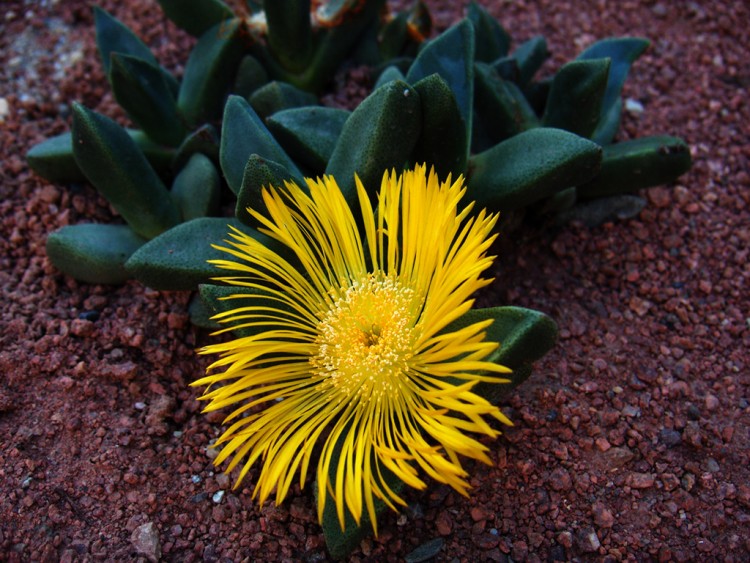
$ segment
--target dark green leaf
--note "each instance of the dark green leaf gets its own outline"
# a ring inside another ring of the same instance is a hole
[[[640,189],[669,183],[687,171],[691,165],[691,157],[689,148],[682,139],[668,136],[655,136],[626,141],[606,146],[604,148],[601,170],[591,181],[578,186],[577,191],[581,199],[599,197],[629,192],[634,192]]]
[[[393,168],[400,169],[409,158],[420,133],[421,112],[419,96],[413,88],[403,82],[395,81],[386,84],[368,96],[352,113],[346,122],[325,172],[334,176],[351,206],[357,200],[354,176],[358,175],[371,197],[379,187],[383,174]]]
[[[478,120],[475,126],[476,130],[473,142],[476,151],[495,144],[528,129],[538,126],[538,119],[515,83],[502,79],[491,66],[478,62],[475,66],[475,98],[474,107]]]
[[[173,162],[173,168],[177,170],[182,169],[187,163],[194,153],[201,153],[209,157],[214,164],[218,165],[219,161],[219,146],[220,140],[215,127],[209,124],[205,124],[186,137],[174,155]]]
[[[314,175],[322,174],[333,153],[336,143],[351,112],[341,109],[318,106],[312,106],[285,110],[276,113],[266,120],[267,126],[288,154],[301,164],[308,167]]]
[[[280,164],[264,159],[256,154],[252,154],[249,158],[245,167],[241,186],[237,198],[235,213],[236,217],[245,224],[255,228],[259,226],[257,222],[248,211],[248,207],[267,216],[267,209],[262,197],[262,188],[283,188],[285,181],[292,181],[305,190],[306,186],[302,179],[296,177]]]
[[[257,89],[248,99],[250,104],[261,119],[265,119],[277,112],[283,110],[297,107],[318,105],[318,101],[317,97],[310,93],[299,89],[285,82],[272,81]]]
[[[501,345],[485,360],[505,366],[514,371],[503,376],[511,381],[506,384],[479,383],[474,387],[473,391],[494,403],[529,377],[533,362],[541,358],[555,345],[557,338],[557,325],[551,318],[541,312],[519,307],[506,306],[481,309],[473,309],[446,327],[443,332],[453,332],[475,323],[490,319],[495,320],[486,331],[485,341],[496,342]]]
[[[467,20],[463,20],[428,43],[421,51],[407,73],[406,82],[413,84],[432,74],[437,73],[446,81],[454,95],[464,124],[467,138],[471,139],[472,117],[472,110],[474,94],[474,26]]]
[[[132,120],[150,137],[157,142],[169,146],[177,146],[188,133],[176,104],[176,101],[161,69],[137,57],[112,52],[111,58],[110,81],[115,99],[126,111]]]
[[[238,20],[227,20],[208,29],[199,39],[188,58],[180,88],[178,99],[178,105],[189,124],[196,126],[209,121],[220,115],[225,99],[235,78],[236,70],[244,52],[242,32],[243,24]]]
[[[559,129],[537,128],[519,134],[470,159],[467,199],[476,200],[478,207],[486,207],[494,211],[519,209],[565,189],[586,182],[597,173],[601,160],[601,148],[595,143]]]
[[[220,178],[218,172],[210,159],[201,153],[194,153],[186,165],[177,175],[172,186],[171,194],[181,212],[183,221],[216,214],[219,210],[220,198]]]
[[[377,89],[388,82],[396,80],[405,81],[404,75],[398,67],[394,65],[390,65],[383,70],[378,77],[376,82],[373,88],[373,90]]]
[[[161,6],[166,16],[179,27],[195,37],[200,37],[209,29],[223,21],[234,17],[232,10],[220,0],[157,0]]]
[[[207,261],[211,259],[232,259],[227,253],[214,249],[211,244],[226,245],[223,241],[229,238],[230,225],[265,243],[272,244],[272,239],[242,224],[235,218],[204,217],[185,222],[155,238],[136,251],[126,263],[126,268],[130,275],[149,287],[161,290],[193,290],[203,283],[210,283],[212,279],[226,273]]]
[[[166,188],[135,143],[125,130],[109,118],[73,103],[73,150],[76,162],[87,178],[114,207],[136,233],[145,238],[152,238],[179,222],[180,215]]]
[[[228,184],[234,193],[239,193],[246,164],[251,154],[256,154],[262,158],[275,162],[286,168],[297,177],[302,176],[298,168],[274,138],[261,120],[246,100],[237,96],[230,96],[225,107],[223,122],[220,155],[221,167]]]
[[[418,141],[413,151],[413,161],[418,164],[426,163],[428,167],[433,166],[441,181],[452,173],[454,179],[460,174],[465,174],[468,149],[468,143],[457,103],[447,83],[437,74],[433,74],[415,83],[414,88],[419,95],[422,112],[422,126]]]
[[[512,56],[517,60],[519,69],[519,86],[524,87],[529,83],[542,65],[550,55],[547,46],[546,39],[542,36],[537,36],[528,40],[516,48]]]
[[[476,43],[476,51],[475,60],[488,63],[507,55],[509,50],[511,39],[509,35],[503,28],[498,21],[494,18],[481,6],[474,1],[469,3],[467,10],[467,18],[471,21],[475,29]]]
[[[308,66],[313,53],[312,30],[310,12],[310,0],[273,0],[264,2],[264,10],[267,22],[267,37],[268,47],[273,56],[282,67],[293,73],[300,72]]]
[[[110,70],[110,53],[120,53],[136,57],[154,66],[160,65],[149,48],[125,25],[98,6],[94,6],[94,12],[97,44],[105,73],[108,77]]]
[[[602,104],[607,86],[610,64],[610,58],[573,61],[563,66],[553,79],[547,102],[543,120],[544,126],[564,129],[583,137],[590,138],[600,121]]]
[[[131,277],[123,265],[133,253],[147,241],[138,236],[126,225],[94,224],[78,224],[64,227],[50,234],[47,239],[46,246],[47,255],[54,266],[66,274],[80,281],[89,283],[112,284],[122,283]]]
[[[250,55],[245,55],[240,62],[232,89],[232,93],[242,97],[247,98],[260,87],[270,81],[266,70],[254,56]]]
[[[608,116],[619,99],[622,88],[628,74],[631,65],[647,48],[651,44],[648,40],[641,38],[625,37],[623,38],[609,38],[596,42],[583,51],[576,59],[581,60],[610,58],[611,62],[607,87],[602,104],[601,113],[603,120]]]

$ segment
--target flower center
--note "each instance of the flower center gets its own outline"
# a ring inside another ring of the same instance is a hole
[[[339,391],[342,399],[351,399],[357,395],[362,404],[371,399],[379,400],[397,389],[408,370],[408,362],[412,355],[415,338],[415,326],[419,313],[420,302],[414,290],[403,285],[397,279],[370,274],[363,279],[355,282],[335,300],[334,304],[323,316],[318,326],[317,353],[310,361],[316,374],[324,378]]]

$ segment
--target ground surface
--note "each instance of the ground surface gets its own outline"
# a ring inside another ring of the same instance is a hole
[[[552,69],[600,37],[635,34],[653,39],[652,47],[635,65],[624,94],[644,107],[625,118],[625,136],[667,133],[683,137],[691,145],[695,167],[674,185],[648,190],[648,205],[636,218],[591,229],[571,226],[556,230],[522,229],[503,245],[495,284],[483,301],[533,307],[554,316],[561,328],[561,341],[503,406],[517,425],[491,445],[494,468],[471,464],[473,495],[466,500],[443,486],[409,494],[410,510],[383,518],[380,538],[364,541],[351,560],[400,560],[431,539],[444,540],[436,557],[439,561],[642,560],[748,560],[750,556],[750,405],[750,175],[748,7],[742,0],[716,2],[529,0],[521,2],[485,2],[518,41],[544,33],[554,54]],[[201,415],[196,391],[187,386],[206,366],[192,351],[210,338],[190,326],[185,312],[188,294],[155,292],[132,283],[116,288],[79,284],[57,273],[44,256],[45,235],[57,227],[86,220],[110,221],[111,211],[89,186],[54,186],[32,175],[23,156],[33,144],[69,127],[69,104],[73,99],[118,117],[93,48],[92,20],[88,1],[4,2],[0,22],[0,127],[1,175],[0,195],[0,560],[126,560],[155,555],[157,542],[165,560],[323,560],[327,558],[309,487],[283,505],[258,508],[250,498],[250,484],[232,493],[229,478],[214,471],[206,446],[219,432],[220,418]],[[165,65],[180,72],[190,42],[160,17],[154,2],[104,2],[108,9],[138,30]],[[458,2],[433,2],[439,29],[460,17]]]

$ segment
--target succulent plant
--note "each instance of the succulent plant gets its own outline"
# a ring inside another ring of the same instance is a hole
[[[467,198],[509,220],[524,214],[560,220],[570,216],[571,210],[595,200],[611,211],[621,195],[670,181],[690,168],[690,152],[682,140],[664,135],[614,143],[622,110],[621,89],[633,61],[649,46],[646,39],[616,38],[596,42],[551,77],[537,80],[536,74],[549,55],[544,37],[535,37],[510,51],[511,37],[481,6],[471,2],[465,19],[438,36],[427,40],[431,22],[423,4],[389,18],[380,18],[383,0],[316,3],[292,0],[249,4],[250,12],[236,15],[220,0],[159,0],[167,16],[198,39],[179,81],[161,66],[151,52],[129,29],[104,11],[96,8],[97,43],[113,94],[138,129],[127,129],[105,116],[74,103],[72,131],[44,141],[27,153],[31,168],[50,181],[91,182],[125,221],[123,225],[77,224],[48,235],[47,254],[60,271],[90,283],[117,283],[133,278],[157,290],[200,290],[191,305],[191,319],[200,326],[215,326],[210,316],[228,311],[227,296],[238,291],[215,282],[216,269],[208,262],[222,257],[211,245],[225,239],[229,225],[281,254],[286,250],[263,232],[249,208],[265,212],[262,188],[290,181],[304,187],[304,177],[334,176],[350,206],[357,200],[355,174],[369,190],[373,206],[383,172],[426,162],[442,177],[464,175],[468,188]],[[470,312],[461,322],[477,322],[476,314],[494,320],[488,331],[491,340],[504,343],[494,360],[514,369],[511,388],[529,376],[531,363],[552,347],[556,332],[555,323],[541,313],[511,306]],[[378,77],[373,92],[352,111],[319,106],[313,92],[321,89],[348,57],[372,64]],[[367,528],[364,522],[342,533],[337,516],[326,512],[322,523],[333,555],[343,555]],[[496,387],[478,390],[496,401]],[[221,215],[231,205],[234,217]]]

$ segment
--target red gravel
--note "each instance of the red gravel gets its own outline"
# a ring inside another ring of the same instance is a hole
[[[675,185],[648,190],[648,205],[637,218],[589,230],[574,226],[551,231],[520,230],[504,245],[496,283],[483,301],[527,306],[547,312],[561,324],[561,344],[539,363],[533,377],[507,399],[506,409],[517,425],[491,445],[495,467],[470,464],[474,494],[467,500],[443,486],[408,494],[409,510],[383,518],[380,538],[364,540],[352,560],[399,560],[432,538],[444,538],[438,560],[741,560],[750,558],[750,461],[749,457],[750,387],[750,175],[748,28],[750,13],[742,0],[706,4],[652,0],[614,2],[530,1],[494,3],[490,8],[517,40],[544,33],[555,56],[550,70],[596,39],[616,34],[651,37],[654,46],[635,65],[624,94],[644,105],[643,113],[626,115],[624,137],[666,133],[684,137],[692,147],[695,167]],[[207,444],[218,435],[220,416],[200,416],[197,392],[187,386],[206,366],[192,351],[208,337],[190,326],[185,313],[188,294],[153,292],[133,283],[114,288],[79,284],[57,273],[44,256],[44,238],[54,228],[84,220],[109,221],[112,212],[91,188],[52,186],[31,174],[22,157],[31,145],[68,127],[70,101],[78,100],[118,117],[93,48],[92,19],[87,1],[5,3],[0,28],[0,96],[10,104],[0,128],[3,166],[0,184],[0,288],[3,304],[0,331],[0,560],[49,561],[155,559],[161,554],[165,560],[323,560],[327,558],[309,487],[280,507],[259,508],[250,500],[251,475],[243,489],[231,492],[229,477],[214,473]],[[160,18],[156,3],[106,1],[104,6],[137,29],[168,67],[179,70],[191,42]],[[438,29],[457,21],[458,3],[433,1]]]

